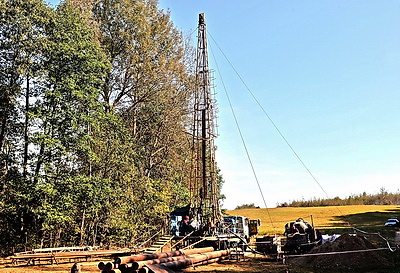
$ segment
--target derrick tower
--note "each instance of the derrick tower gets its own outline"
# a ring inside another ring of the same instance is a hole
[[[218,199],[219,187],[217,179],[214,140],[216,137],[216,130],[214,121],[215,117],[215,112],[213,94],[211,93],[210,76],[207,47],[206,28],[204,14],[199,14],[198,31],[196,75],[196,87],[194,97],[194,113],[192,151],[192,169],[190,187],[190,191],[192,195],[191,213],[199,219],[202,223],[206,223],[210,217],[213,223],[221,221],[221,213]]]

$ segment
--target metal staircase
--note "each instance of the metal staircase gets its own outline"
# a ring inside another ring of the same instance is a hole
[[[146,254],[150,254],[154,253],[161,252],[163,248],[164,247],[169,243],[170,243],[174,236],[168,235],[163,235],[152,245],[144,250],[143,253]]]

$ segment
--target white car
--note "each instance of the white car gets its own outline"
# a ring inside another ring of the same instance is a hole
[[[386,221],[385,226],[389,227],[400,226],[400,221],[396,218],[390,218]]]

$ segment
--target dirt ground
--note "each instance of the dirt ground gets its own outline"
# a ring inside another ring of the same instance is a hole
[[[223,272],[231,273],[238,272],[243,272],[260,273],[264,272],[277,273],[289,272],[287,266],[283,265],[282,262],[277,262],[270,259],[263,258],[261,257],[257,258],[253,257],[248,257],[244,260],[238,261],[231,261],[227,260],[219,263],[201,266],[194,268],[187,268],[179,272],[194,272],[198,273]]]
[[[232,273],[236,272],[265,273],[269,272],[272,273],[284,273],[289,272],[293,273],[296,271],[289,271],[288,267],[275,261],[261,257],[252,257],[246,257],[246,260],[236,261],[232,261],[226,260],[221,262],[208,265],[204,265],[193,268],[188,268],[181,270],[176,270],[176,272],[182,273],[186,272],[197,273],[214,273],[223,272]],[[0,273],[34,273],[43,272],[52,273],[69,272],[72,265],[72,263],[65,263],[57,265],[51,265],[45,264],[37,266],[16,266],[10,267],[7,265],[0,265]],[[82,273],[89,272],[100,272],[97,267],[99,260],[94,262],[81,262]],[[120,272],[117,269],[116,272]]]
[[[307,264],[291,263],[283,264],[282,261],[278,262],[275,260],[259,255],[255,256],[251,255],[239,261],[233,260],[225,260],[221,262],[208,265],[204,265],[193,268],[188,268],[180,270],[173,270],[179,273],[235,273],[239,272],[258,273],[332,273],[343,273],[347,272],[356,273],[400,273],[400,267],[396,266],[392,269],[384,268],[381,269],[377,268],[369,270],[366,268],[359,270],[338,268],[331,270],[325,267],[320,270],[312,269],[312,266],[307,266]],[[55,273],[61,273],[59,272],[69,273],[73,263],[61,263],[58,265],[54,265],[46,264],[34,266],[11,266],[8,264],[4,264],[0,265],[0,273],[36,273],[40,272]],[[82,273],[91,272],[100,272],[97,266],[100,261],[107,262],[107,260],[99,260],[91,262],[80,262],[82,270]],[[315,261],[309,260],[308,263],[315,263]],[[118,273],[121,271],[117,270],[115,271]]]

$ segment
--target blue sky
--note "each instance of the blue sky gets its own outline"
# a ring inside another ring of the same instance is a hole
[[[208,32],[215,40],[270,116],[330,197],[343,197],[364,192],[377,193],[382,187],[393,192],[399,191],[400,169],[400,147],[398,143],[400,132],[400,15],[400,1],[337,1],[270,1],[206,0],[200,1],[178,0],[159,0],[159,8],[169,10],[176,27],[191,37],[195,46],[198,14],[205,13]],[[210,55],[210,66],[215,70],[218,66],[233,105],[268,206],[272,207],[281,202],[326,196],[297,159],[256,104],[210,37],[209,50],[215,54],[215,61]],[[264,207],[260,194],[228,104],[220,77],[215,71],[215,80],[219,112],[219,131],[217,160],[225,180],[223,191],[227,198],[223,207],[231,209],[240,204],[251,203]]]

